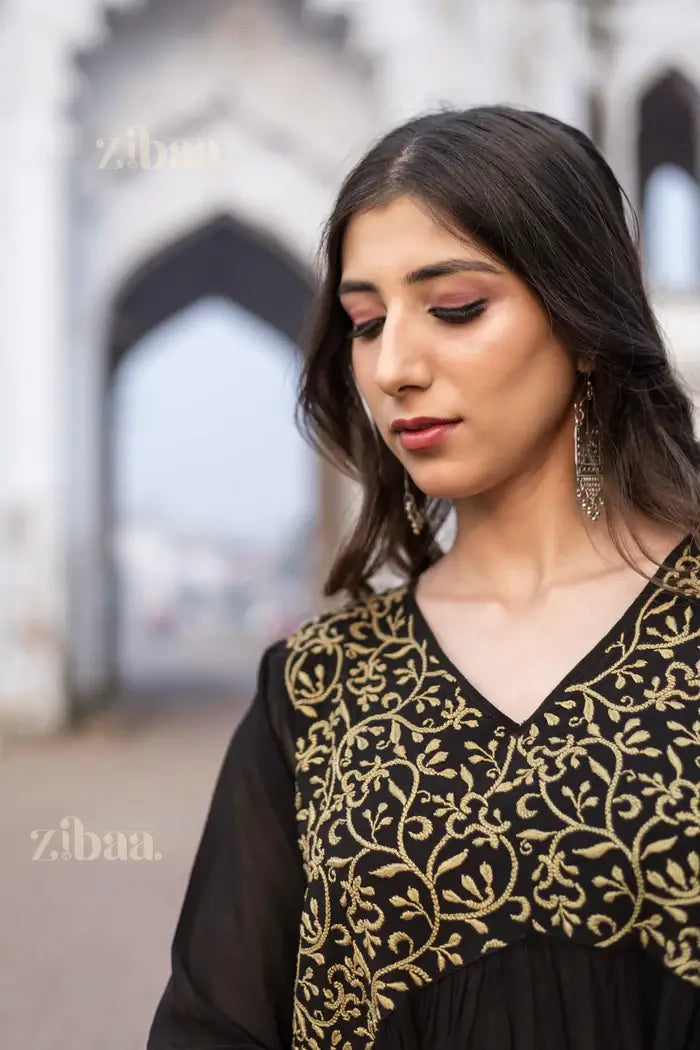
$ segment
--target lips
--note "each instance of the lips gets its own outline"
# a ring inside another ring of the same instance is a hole
[[[404,429],[398,432],[398,439],[403,448],[412,452],[432,448],[440,443],[454,430],[461,424],[461,419],[452,422],[448,422],[412,430]]]
[[[413,419],[400,419],[396,420],[391,424],[391,428],[394,432],[426,430],[436,426],[442,426],[458,422],[460,420],[434,417],[416,417]]]

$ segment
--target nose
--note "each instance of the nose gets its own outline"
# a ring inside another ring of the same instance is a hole
[[[375,381],[382,391],[389,396],[394,396],[407,386],[427,387],[429,380],[427,356],[416,319],[411,317],[409,312],[399,304],[388,308],[379,338],[379,348],[375,369]]]

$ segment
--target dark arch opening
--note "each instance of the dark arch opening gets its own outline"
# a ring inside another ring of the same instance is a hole
[[[124,284],[114,300],[109,337],[109,367],[111,372],[124,355],[140,338],[163,321],[202,298],[213,295],[227,298],[267,322],[295,343],[299,343],[313,293],[313,284],[308,274],[274,242],[255,233],[228,215],[218,216],[163,249],[137,269]]]
[[[216,297],[227,299],[260,318],[286,336],[295,346],[300,344],[314,289],[310,275],[277,244],[249,229],[228,215],[219,215],[163,248],[132,273],[115,296],[107,333],[107,361],[104,395],[106,405],[111,379],[119,363],[138,341],[161,323],[202,299]],[[108,544],[105,560],[107,607],[106,618],[109,693],[124,707],[125,698],[121,693],[119,657],[120,591],[117,565]],[[107,409],[103,412],[101,489],[100,502],[104,536],[109,534],[114,517],[115,469],[112,415]]]
[[[651,283],[657,287],[685,293],[697,287],[700,244],[700,216],[697,209],[698,168],[697,137],[698,92],[690,80],[676,69],[668,69],[651,83],[641,99],[638,146],[638,193],[639,211],[642,222],[642,245],[645,270]]]
[[[669,70],[652,83],[641,99],[638,150],[638,181],[639,201],[643,200],[644,191],[650,175],[658,167],[663,164],[675,165],[685,171],[693,178],[697,179],[698,169],[696,142],[696,114],[698,106],[698,96],[694,85],[682,74],[675,70]]]

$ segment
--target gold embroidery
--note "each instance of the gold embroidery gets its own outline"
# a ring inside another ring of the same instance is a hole
[[[453,675],[415,634],[401,586],[306,623],[287,640],[286,685],[297,717],[296,806],[307,887],[302,918],[294,1011],[294,1050],[369,1050],[380,1022],[407,992],[534,931],[602,947],[625,942],[654,952],[672,972],[700,988],[700,617],[697,602],[655,590],[620,637],[600,654],[594,678],[569,684],[522,731],[511,731],[464,693]],[[676,564],[693,572],[691,594],[700,595],[700,557],[687,549]]]

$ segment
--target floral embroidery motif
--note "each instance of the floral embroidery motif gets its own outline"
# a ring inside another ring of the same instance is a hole
[[[625,943],[652,951],[676,976],[700,986],[700,559],[687,545],[675,564],[690,574],[689,599],[656,589],[596,662],[594,678],[569,683],[520,731],[510,730],[463,692],[452,673],[417,635],[400,586],[305,623],[288,639],[285,677],[297,724],[296,799],[300,843],[307,883],[302,919],[294,1009],[294,1050],[370,1050],[380,1022],[406,993],[534,931],[601,947]]]

